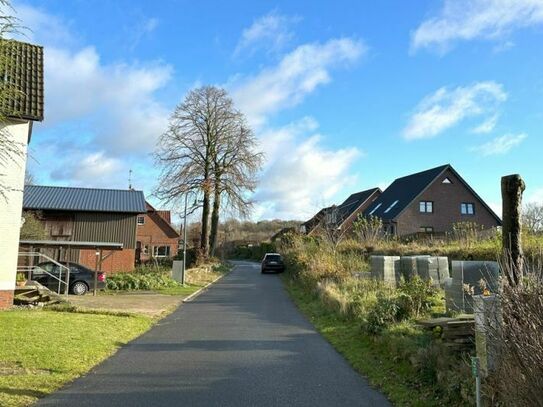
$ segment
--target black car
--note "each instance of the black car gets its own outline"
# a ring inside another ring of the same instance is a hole
[[[285,266],[282,258],[280,254],[274,253],[267,253],[264,257],[261,264],[261,273],[265,273],[269,271],[280,272],[284,272]]]
[[[60,283],[60,292],[64,294],[65,285],[52,276],[59,278],[60,273],[62,281],[66,281],[66,269],[60,267],[56,264],[52,262],[44,262],[39,264],[32,269],[31,280],[36,281],[54,292],[58,292],[59,285]],[[69,292],[75,295],[83,295],[89,291],[94,289],[94,271],[86,267],[76,263],[70,262],[58,262],[62,265],[66,267],[70,270],[69,277]],[[97,289],[104,289],[106,284],[105,281],[105,273],[98,271],[97,280]]]

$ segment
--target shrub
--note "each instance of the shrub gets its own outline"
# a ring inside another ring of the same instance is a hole
[[[379,334],[383,328],[397,321],[402,313],[400,304],[397,297],[390,297],[380,294],[377,296],[377,301],[373,307],[369,311],[367,315],[366,329],[370,334]]]
[[[106,286],[108,290],[152,290],[177,287],[181,285],[180,283],[172,279],[168,271],[163,268],[154,268],[146,266],[141,266],[136,269],[136,271],[129,273],[117,273],[110,276],[106,279]]]
[[[431,281],[426,281],[417,276],[406,281],[402,282],[398,288],[400,294],[399,301],[402,306],[402,312],[406,314],[406,318],[417,318],[431,310],[436,301],[437,290],[432,285]]]

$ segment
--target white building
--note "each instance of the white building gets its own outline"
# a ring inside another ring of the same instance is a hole
[[[2,89],[9,89],[9,98],[0,98],[1,102],[2,116],[6,118],[0,126],[3,138],[9,140],[11,146],[16,146],[18,154],[12,154],[8,158],[4,153],[0,162],[0,298],[0,309],[12,306],[15,284],[18,255],[26,161],[27,146],[31,137],[33,121],[43,121],[43,47],[14,41],[4,41],[0,42],[0,77],[5,81]]]

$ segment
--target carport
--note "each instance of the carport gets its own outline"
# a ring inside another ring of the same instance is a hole
[[[93,295],[96,295],[97,277],[103,261],[113,254],[114,251],[118,251],[123,249],[123,243],[107,242],[94,242],[72,241],[38,240],[22,240],[20,243],[20,249],[28,249],[19,253],[19,257],[26,257],[29,261],[29,271],[35,264],[35,258],[43,258],[57,263],[61,260],[66,249],[91,249],[95,250],[96,256],[94,271],[94,286]],[[40,252],[41,249],[55,249],[54,259]],[[66,273],[65,292],[68,293],[69,283],[69,273]],[[103,251],[109,252],[104,255]]]

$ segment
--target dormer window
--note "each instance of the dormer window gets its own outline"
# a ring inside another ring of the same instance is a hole
[[[452,184],[452,182],[447,176],[442,182],[442,184]]]

